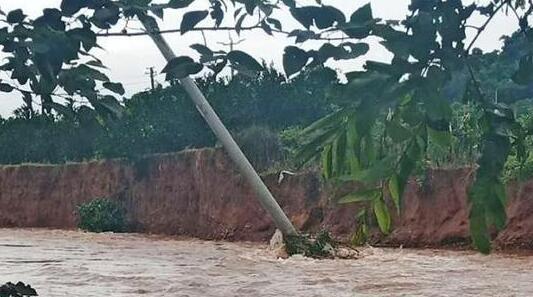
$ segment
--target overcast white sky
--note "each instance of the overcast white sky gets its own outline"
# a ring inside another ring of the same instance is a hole
[[[165,61],[147,36],[139,37],[116,37],[100,38],[99,43],[106,51],[98,50],[94,52],[110,69],[108,74],[112,80],[122,82],[127,91],[127,96],[139,91],[147,89],[150,85],[149,77],[146,73],[148,67],[155,67],[156,71],[160,71],[164,67]],[[281,69],[282,55],[284,47],[292,42],[280,35],[271,36],[259,31],[243,32],[240,37],[234,34],[233,40],[245,39],[235,48],[248,52],[269,62],[273,62],[276,67]],[[481,48],[488,51],[501,47],[498,37],[510,33],[517,29],[515,21],[502,14],[495,18],[488,30],[479,40],[476,45]],[[402,19],[406,14],[410,0],[370,0],[375,15],[384,19]],[[6,12],[19,8],[23,9],[25,13],[31,16],[39,15],[43,8],[59,6],[61,0],[0,0],[0,8]],[[201,35],[196,32],[190,32],[182,36],[178,34],[169,34],[165,35],[177,55],[190,54],[196,54],[188,46],[194,43],[203,43]],[[14,109],[23,103],[18,93],[5,94],[0,92],[0,115],[4,117],[9,116]],[[366,4],[369,0],[323,0],[324,4],[336,6],[345,12],[349,16],[356,8]],[[209,46],[225,48],[217,42],[228,42],[228,32],[212,32],[206,34]],[[387,61],[391,56],[384,50],[378,46],[372,46],[365,59]],[[166,14],[162,24],[162,28],[178,28],[181,20],[179,15]],[[341,71],[357,69],[364,63],[364,58],[350,64],[331,64],[330,66]],[[275,16],[290,26],[283,29],[290,29],[297,28],[298,24],[288,22],[290,18],[287,12],[282,12]],[[207,8],[209,1],[197,1],[195,5],[199,8]],[[300,0],[299,3],[314,3],[314,0]],[[158,82],[163,82],[163,76],[157,76]],[[139,28],[140,24],[130,24],[129,26]],[[233,18],[228,14],[227,22],[231,22]],[[305,46],[307,48],[317,45],[312,43]],[[483,19],[477,19],[473,22],[481,23]]]

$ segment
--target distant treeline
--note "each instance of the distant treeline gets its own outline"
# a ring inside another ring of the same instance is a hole
[[[214,146],[216,142],[214,136],[179,84],[172,86],[139,93],[124,101],[124,107],[119,116],[100,113],[85,106],[72,105],[70,109],[60,114],[42,114],[29,111],[23,107],[17,109],[14,115],[7,119],[0,119],[0,164],[15,164],[27,162],[52,163],[60,163],[68,161],[79,161],[98,158],[133,157],[155,153],[175,152],[187,148]],[[250,127],[260,127],[276,133],[291,127],[303,127],[331,112],[335,107],[334,102],[330,102],[326,91],[339,83],[335,71],[323,67],[306,73],[293,80],[289,81],[281,74],[271,69],[256,77],[238,75],[230,79],[215,79],[211,77],[200,79],[197,82],[223,121],[235,135]]]

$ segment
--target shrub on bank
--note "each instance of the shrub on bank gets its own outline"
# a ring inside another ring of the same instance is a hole
[[[83,230],[91,232],[126,232],[126,222],[123,208],[116,202],[105,198],[103,199],[98,199],[82,204],[78,207],[79,221],[78,227]]]

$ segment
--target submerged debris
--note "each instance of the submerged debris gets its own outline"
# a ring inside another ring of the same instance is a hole
[[[360,252],[348,246],[344,246],[333,239],[327,231],[321,231],[314,236],[312,235],[301,235],[284,237],[280,231],[277,229],[270,241],[270,248],[278,258],[286,258],[295,255],[302,255],[306,257],[320,259],[332,259],[336,258],[345,259],[356,259],[360,257]]]
[[[29,285],[27,285],[21,282],[14,284],[10,282],[9,282],[1,286],[0,287],[0,297],[19,297],[34,296],[38,296],[37,292]]]

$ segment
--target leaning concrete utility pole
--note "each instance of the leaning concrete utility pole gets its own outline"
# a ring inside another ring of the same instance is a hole
[[[251,185],[264,209],[271,215],[277,227],[285,235],[297,235],[297,231],[292,224],[248,160],[230,134],[193,80],[189,77],[178,79],[181,85],[191,98],[200,113],[212,130],[225,149],[230,157],[237,166],[240,172],[247,180]],[[168,62],[176,57],[169,45],[160,33],[157,24],[152,20],[145,18],[140,20],[152,39]]]

